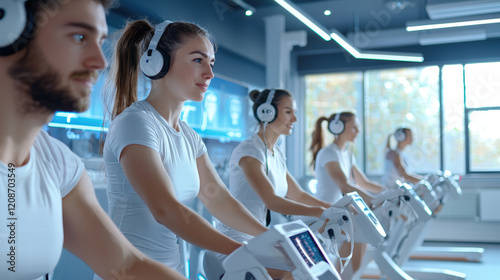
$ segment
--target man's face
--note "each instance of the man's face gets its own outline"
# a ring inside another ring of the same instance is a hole
[[[88,109],[92,87],[97,78],[98,71],[106,66],[106,61],[102,53],[102,44],[107,34],[107,27],[104,8],[98,3],[92,0],[72,0],[58,7],[57,12],[48,14],[44,17],[49,20],[38,23],[36,36],[25,51],[25,55],[9,69],[10,76],[16,80],[18,88],[29,97],[22,101],[23,107],[27,112],[38,111],[64,111],[81,112]],[[44,14],[44,8],[39,12]]]

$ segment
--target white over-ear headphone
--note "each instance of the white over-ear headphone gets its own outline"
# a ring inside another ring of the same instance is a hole
[[[407,136],[407,134],[405,130],[405,128],[398,128],[395,132],[394,134],[395,138],[398,142],[402,142],[406,140]]]
[[[27,12],[25,5],[26,0],[1,0],[0,5],[0,56],[5,56],[10,55],[20,50],[27,45],[31,37],[34,22],[33,22],[31,13]]]
[[[276,119],[277,115],[277,111],[275,106],[271,104],[275,94],[275,89],[271,89],[268,95],[266,102],[258,106],[256,113],[257,117],[257,118],[260,122],[269,123],[273,122]]]
[[[160,40],[168,25],[173,22],[167,20],[156,26],[154,34],[149,44],[147,51],[141,56],[140,63],[140,67],[143,73],[149,78],[154,80],[159,79],[165,76],[169,68],[170,62],[170,56],[167,54],[157,49],[158,44]]]
[[[337,113],[334,119],[328,123],[328,128],[331,133],[335,135],[339,135],[340,134],[344,131],[345,127],[344,121],[343,121],[340,119],[341,113]]]

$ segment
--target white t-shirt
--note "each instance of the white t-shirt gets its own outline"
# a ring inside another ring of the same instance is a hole
[[[287,170],[286,165],[286,158],[282,150],[275,146],[274,151],[274,155],[266,148],[264,143],[261,139],[257,133],[240,143],[233,151],[229,163],[229,168],[230,172],[229,181],[229,189],[232,195],[244,205],[261,223],[265,225],[267,212],[264,202],[260,198],[249,183],[242,169],[239,165],[240,160],[244,157],[253,157],[266,166],[266,156],[265,151],[267,151],[267,156],[268,176],[273,186],[275,194],[280,197],[285,197],[288,190],[288,185],[286,179]],[[249,235],[232,229],[218,222],[217,227],[221,232],[239,242],[242,242],[253,238]]]
[[[12,168],[0,161],[0,218],[2,222],[0,229],[0,279],[16,280],[21,279],[44,279],[44,275],[53,271],[59,260],[62,251],[64,238],[62,214],[62,198],[74,188],[82,176],[84,169],[84,163],[62,143],[49,135],[46,131],[41,130],[30,150],[28,163],[23,166]]]
[[[395,165],[393,160],[392,159],[388,159],[386,155],[386,157],[384,161],[384,173],[383,177],[384,187],[387,188],[391,188],[389,189],[395,188],[395,184],[396,180],[399,180],[403,182],[405,181],[404,177],[400,175],[398,170]],[[399,149],[392,150],[397,153],[400,157],[400,160],[402,157],[402,151]],[[392,151],[387,151],[390,152]]]
[[[126,177],[119,160],[122,151],[127,145],[136,144],[148,147],[158,152],[165,168],[173,184],[177,200],[185,204],[192,202],[199,192],[200,181],[196,163],[196,159],[206,153],[206,147],[199,135],[183,121],[179,121],[179,127],[180,131],[176,131],[146,100],[136,102],[115,118],[110,125],[104,148],[104,157],[107,179],[107,190],[109,214],[114,222],[131,243],[148,256],[170,267],[180,271],[180,254],[176,235],[166,227],[156,221],[146,204],[136,192]]]
[[[316,197],[321,200],[333,204],[342,198],[343,194],[340,188],[329,174],[325,166],[330,162],[338,162],[342,171],[350,184],[355,184],[352,174],[352,168],[355,163],[355,157],[346,149],[342,152],[335,143],[333,143],[323,148],[318,152],[315,164],[315,172],[318,183],[317,186],[317,192]]]

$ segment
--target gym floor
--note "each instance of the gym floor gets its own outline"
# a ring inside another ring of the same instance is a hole
[[[466,280],[491,280],[500,279],[500,244],[496,243],[495,244],[489,243],[477,243],[433,242],[425,242],[423,246],[434,246],[467,247],[477,247],[484,248],[484,253],[481,262],[471,262],[449,261],[418,260],[410,260],[405,265],[405,267],[418,268],[423,268],[446,269],[464,273],[467,275]]]

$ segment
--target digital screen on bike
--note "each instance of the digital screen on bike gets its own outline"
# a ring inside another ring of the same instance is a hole
[[[308,231],[303,232],[289,237],[295,247],[302,257],[305,263],[310,267],[312,267],[316,264],[322,261],[328,262],[323,254],[320,249],[319,246],[312,237]]]

